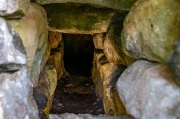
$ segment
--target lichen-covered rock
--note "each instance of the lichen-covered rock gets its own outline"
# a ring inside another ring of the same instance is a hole
[[[31,0],[1,0],[0,5],[0,16],[4,16],[8,18],[19,18],[25,15],[27,11],[30,1]]]
[[[54,115],[56,114],[51,114],[49,115],[49,119],[133,119],[131,117],[127,116],[119,116],[115,117],[117,116],[102,115],[103,114],[96,116],[89,114],[78,114],[78,115],[70,113],[62,113],[64,114]]]
[[[8,22],[15,30],[20,36],[23,41],[27,54],[27,67],[34,85],[36,86],[38,81],[38,77],[44,65],[45,64],[40,62],[44,62],[47,60],[47,57],[45,57],[46,59],[43,59],[44,53],[47,48],[48,40],[48,35],[46,14],[44,10],[41,6],[34,3],[31,3],[28,10],[26,15],[20,19],[10,20],[8,20]]]
[[[49,41],[51,48],[57,48],[62,39],[62,33],[54,31],[55,32],[51,31],[49,33]]]
[[[114,89],[115,84],[119,76],[126,67],[121,65],[116,65],[112,63],[108,63],[106,58],[103,53],[100,54],[94,53],[93,65],[92,72],[92,79],[95,85],[95,89],[96,93],[102,100],[105,113],[109,115],[122,115],[126,114],[126,110],[123,105],[117,94],[117,91],[115,90]]]
[[[164,0],[138,0],[132,7],[124,22],[123,32],[122,33],[122,41],[125,52],[130,56],[136,59],[140,59],[143,58],[154,61],[161,62],[165,62],[167,58],[167,57],[172,51],[174,42],[177,40],[180,35],[180,16],[180,6],[180,1],[176,0],[170,0],[172,1]]]
[[[174,46],[174,50],[172,54],[173,55],[170,55],[169,59],[168,57],[168,61],[167,61],[171,69],[176,76],[176,80],[178,84],[179,83],[180,85],[180,37],[176,42]]]
[[[21,119],[26,118],[26,119],[30,118],[34,119],[38,119],[37,105],[36,104],[32,95],[32,83],[30,78],[29,77],[26,67],[26,52],[21,39],[19,36],[10,25],[6,23],[5,19],[0,18],[0,55],[0,106],[0,118],[3,119]]]
[[[57,74],[55,68],[51,65],[45,65],[43,69],[40,74],[38,82],[38,84],[35,88],[34,86],[33,94],[36,102],[38,106],[39,114],[40,119],[45,118],[47,118],[49,115],[50,109],[51,111],[52,103],[53,99],[55,90],[57,85]]]
[[[136,0],[109,0],[111,1],[107,0],[87,0],[89,1],[85,0],[36,0],[38,3],[43,4],[58,3],[66,3],[70,2],[75,3],[90,4],[94,6],[102,7],[113,8],[111,9],[125,10],[129,9]]]
[[[173,77],[169,70],[167,66],[161,64],[148,62],[149,61],[138,60],[130,66],[122,73],[117,82],[116,85],[118,92],[119,95],[125,106],[127,110],[134,118],[141,119],[176,119],[180,118],[180,87],[174,82]]]
[[[43,6],[45,9],[47,13],[48,20],[49,26],[49,30],[52,31],[58,31],[63,33],[90,34],[106,32],[110,22],[113,16],[117,11],[111,9],[103,8],[96,8],[89,5],[88,5],[68,3],[66,4],[48,4]]]

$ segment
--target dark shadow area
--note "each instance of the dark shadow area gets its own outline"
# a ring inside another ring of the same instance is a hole
[[[91,76],[91,72],[93,57],[94,48],[92,36],[91,35],[87,35],[71,34],[63,34],[64,46],[64,63],[66,71],[71,75],[75,75],[76,74],[86,76]]]
[[[58,84],[56,89],[52,106],[51,113],[58,114],[64,113],[69,112],[67,113],[83,114],[87,114],[87,113],[95,115],[104,114],[104,111],[101,100],[96,96],[95,91],[94,85],[91,76],[91,72],[93,57],[94,49],[93,40],[91,35],[87,35],[67,34],[63,34],[64,48],[64,64],[65,68],[68,73],[64,75],[58,80]]]

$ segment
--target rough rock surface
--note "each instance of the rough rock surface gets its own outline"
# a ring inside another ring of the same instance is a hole
[[[66,1],[62,0],[36,0],[38,3],[43,4],[58,3],[66,3],[70,2],[77,3],[90,4],[94,6],[105,7],[111,8],[114,9],[122,10],[129,9],[136,0],[110,0],[112,1],[106,0],[87,0],[89,1],[85,0],[87,1],[83,0],[64,0]]]
[[[171,69],[176,76],[177,80],[176,80],[180,85],[180,37],[175,44],[174,46],[174,50],[168,61],[168,63]]]
[[[119,52],[117,52],[119,51],[114,48],[118,46],[114,46],[119,44],[115,44],[113,45],[111,41],[108,37],[108,36],[107,34],[104,40],[103,49],[104,49],[104,53],[108,61],[108,62],[113,63],[119,65],[117,64],[122,64],[127,66],[133,63],[134,61],[134,59],[126,55],[123,51]],[[120,42],[120,39],[119,40]]]
[[[39,114],[40,119],[48,117],[50,110],[52,106],[53,96],[54,98],[54,93],[56,88],[57,82],[57,74],[55,68],[51,65],[45,65],[45,66],[41,72],[39,77],[38,84],[35,88],[34,86],[33,95],[38,106]]]
[[[116,92],[117,92],[114,88],[116,82],[118,78],[122,72],[126,67],[125,66],[117,65],[116,65],[112,63],[108,63],[108,62],[104,54],[103,53],[97,54],[99,53],[94,53],[93,65],[92,72],[92,79],[95,85],[95,89],[96,93],[102,100],[105,113],[105,114],[112,115],[122,115],[126,114],[126,110],[123,105]]]
[[[64,50],[60,48],[60,50],[58,49],[51,50],[51,53],[49,58],[47,62],[47,64],[49,64],[53,65],[57,72],[57,79],[58,79],[65,73],[64,62],[63,57],[64,53],[62,51]]]
[[[49,41],[51,48],[57,48],[62,39],[62,33],[58,32],[54,31],[56,32],[50,31],[49,34]]]
[[[38,77],[44,65],[47,60],[43,58],[44,56],[44,53],[47,48],[48,40],[48,35],[46,14],[44,10],[41,6],[34,3],[31,3],[28,10],[26,15],[20,19],[10,20],[8,20],[8,22],[16,31],[20,36],[23,41],[27,54],[27,67],[34,85],[36,86],[38,81]],[[45,58],[49,58],[47,57],[45,57]],[[43,64],[42,62],[43,60]],[[47,54],[48,56],[48,53]]]
[[[167,66],[161,64],[148,62],[149,61],[138,60],[130,66],[122,73],[117,82],[116,85],[119,95],[125,106],[128,112],[134,117],[138,119],[176,119],[180,118],[180,88],[174,81],[172,75],[169,70]]]
[[[25,15],[27,11],[30,1],[31,0],[1,0],[0,5],[0,16],[4,16],[10,18],[19,18]]]
[[[6,23],[5,19],[0,18],[0,70],[0,118],[3,119],[20,119],[24,118],[29,119],[27,118],[37,119],[38,117],[37,107],[33,97],[32,94],[32,83],[27,72],[26,65],[25,67],[26,61],[26,52],[21,39],[19,36],[10,25]]]
[[[119,117],[104,115],[95,116],[88,114],[78,114],[78,115],[70,113],[66,113],[58,115],[52,114],[49,115],[49,119],[133,119],[131,117],[125,116],[117,116]]]
[[[125,20],[122,35],[122,41],[125,52],[130,56],[136,59],[139,59],[144,58],[153,61],[162,62],[166,61],[167,57],[172,51],[174,42],[177,40],[180,35],[180,18],[177,16],[180,16],[180,1],[176,0],[170,0],[172,1],[164,0],[138,0],[133,6],[130,11]]]
[[[49,26],[49,30],[52,31],[58,31],[64,33],[89,34],[106,32],[108,28],[110,21],[111,23],[112,18],[117,11],[111,9],[103,8],[96,8],[92,6],[88,5],[78,4],[69,3],[65,4],[48,4],[43,6],[45,9],[47,13],[48,20]]]
[[[102,49],[103,51],[103,33],[98,33],[100,34],[94,34],[93,37],[93,43],[96,50],[97,50],[100,49],[98,50]]]

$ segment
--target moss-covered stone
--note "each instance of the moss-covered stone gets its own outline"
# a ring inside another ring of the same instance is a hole
[[[36,0],[38,3],[43,4],[58,3],[65,3],[70,2],[75,3],[90,4],[94,6],[103,7],[111,8],[120,10],[129,9],[133,4],[136,0]]]
[[[174,42],[177,40],[180,35],[180,3],[178,0],[170,0],[172,1],[166,0],[138,0],[134,5],[127,16],[124,22],[124,25],[122,35],[122,42],[125,52],[132,57],[137,59],[141,59],[143,58],[154,61],[161,62],[165,62],[167,58],[167,57],[172,51]]]
[[[110,22],[111,22],[112,17],[115,15],[116,11],[106,8],[96,8],[89,5],[88,5],[68,3],[66,4],[50,4],[42,6],[46,9],[49,25],[49,30],[56,30],[61,32],[70,33],[79,33],[86,34],[97,33],[106,32]]]

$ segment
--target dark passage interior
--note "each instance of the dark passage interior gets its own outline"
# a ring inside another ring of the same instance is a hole
[[[64,62],[65,68],[68,73],[64,75],[58,80],[58,84],[55,92],[51,113],[59,114],[69,112],[67,113],[83,114],[87,113],[95,115],[104,114],[104,110],[103,109],[101,100],[96,96],[93,82],[91,76],[91,72],[93,57],[94,48],[92,36],[91,35],[75,34],[63,34],[64,48]]]

